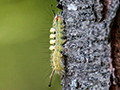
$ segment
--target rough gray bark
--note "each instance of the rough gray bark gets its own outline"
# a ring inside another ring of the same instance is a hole
[[[110,81],[110,77],[111,77],[115,78],[114,73],[114,68],[112,67],[111,50],[111,44],[109,36],[110,32],[110,28],[112,21],[116,14],[119,4],[119,0],[109,0],[60,0],[59,2],[59,6],[63,6],[63,8],[62,15],[65,22],[65,26],[64,35],[67,40],[67,42],[62,46],[64,46],[64,50],[63,54],[66,56],[65,61],[66,59],[65,64],[66,70],[65,74],[62,78],[62,82],[63,90],[109,90],[111,84]],[[107,4],[103,1],[108,1]],[[107,13],[107,9],[108,11],[108,16]],[[113,79],[114,85],[115,83]]]

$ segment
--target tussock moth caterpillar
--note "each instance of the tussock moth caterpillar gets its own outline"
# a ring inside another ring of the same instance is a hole
[[[54,73],[61,74],[65,73],[64,72],[64,67],[65,67],[62,62],[63,56],[61,53],[63,49],[62,44],[64,44],[65,40],[62,39],[63,35],[62,34],[64,25],[63,22],[62,16],[59,14],[57,14],[54,18],[53,22],[53,26],[50,30],[50,34],[51,32],[50,37],[51,41],[50,39],[50,44],[52,44],[49,48],[52,52],[51,57],[51,61],[53,70],[50,76],[50,81],[49,86],[50,88],[51,84]]]

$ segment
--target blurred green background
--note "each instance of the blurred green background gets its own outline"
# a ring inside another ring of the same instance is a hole
[[[49,42],[49,30],[51,27],[54,16],[52,12],[51,4],[53,4],[53,9],[56,10],[56,4],[57,4],[56,0],[0,0],[0,90],[61,90],[60,82],[60,78],[58,75],[54,75],[53,79],[52,86],[51,88],[48,87],[49,81],[49,77],[52,70],[51,68],[50,59]]]

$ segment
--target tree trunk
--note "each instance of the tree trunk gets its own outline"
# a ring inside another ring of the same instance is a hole
[[[118,9],[119,5],[119,0],[57,0],[58,2],[58,7],[62,9],[62,14],[65,24],[65,28],[63,33],[67,41],[66,42],[63,46],[64,48],[63,54],[65,55],[65,62],[64,60],[65,66],[65,73],[62,77],[62,82],[63,90],[119,90],[120,84],[120,45],[118,39],[117,40],[118,34],[118,30],[120,30],[120,18],[117,21],[117,17],[120,17],[120,16],[120,15],[116,15],[117,9],[120,13],[120,9]]]

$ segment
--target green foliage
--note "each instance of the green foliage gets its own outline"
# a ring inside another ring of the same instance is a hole
[[[50,58],[49,52],[49,39],[48,41],[49,35],[49,30],[52,25],[52,23],[54,16],[53,16],[50,4],[54,4],[54,8],[56,5],[56,1],[50,0],[0,0],[0,51],[0,73],[1,71],[0,78],[0,90],[50,90],[48,87],[49,81],[49,73],[51,73],[51,70],[49,58]],[[53,87],[57,85],[56,84],[53,79],[53,86],[51,90],[57,90],[58,87]],[[58,84],[60,83],[59,81]]]

